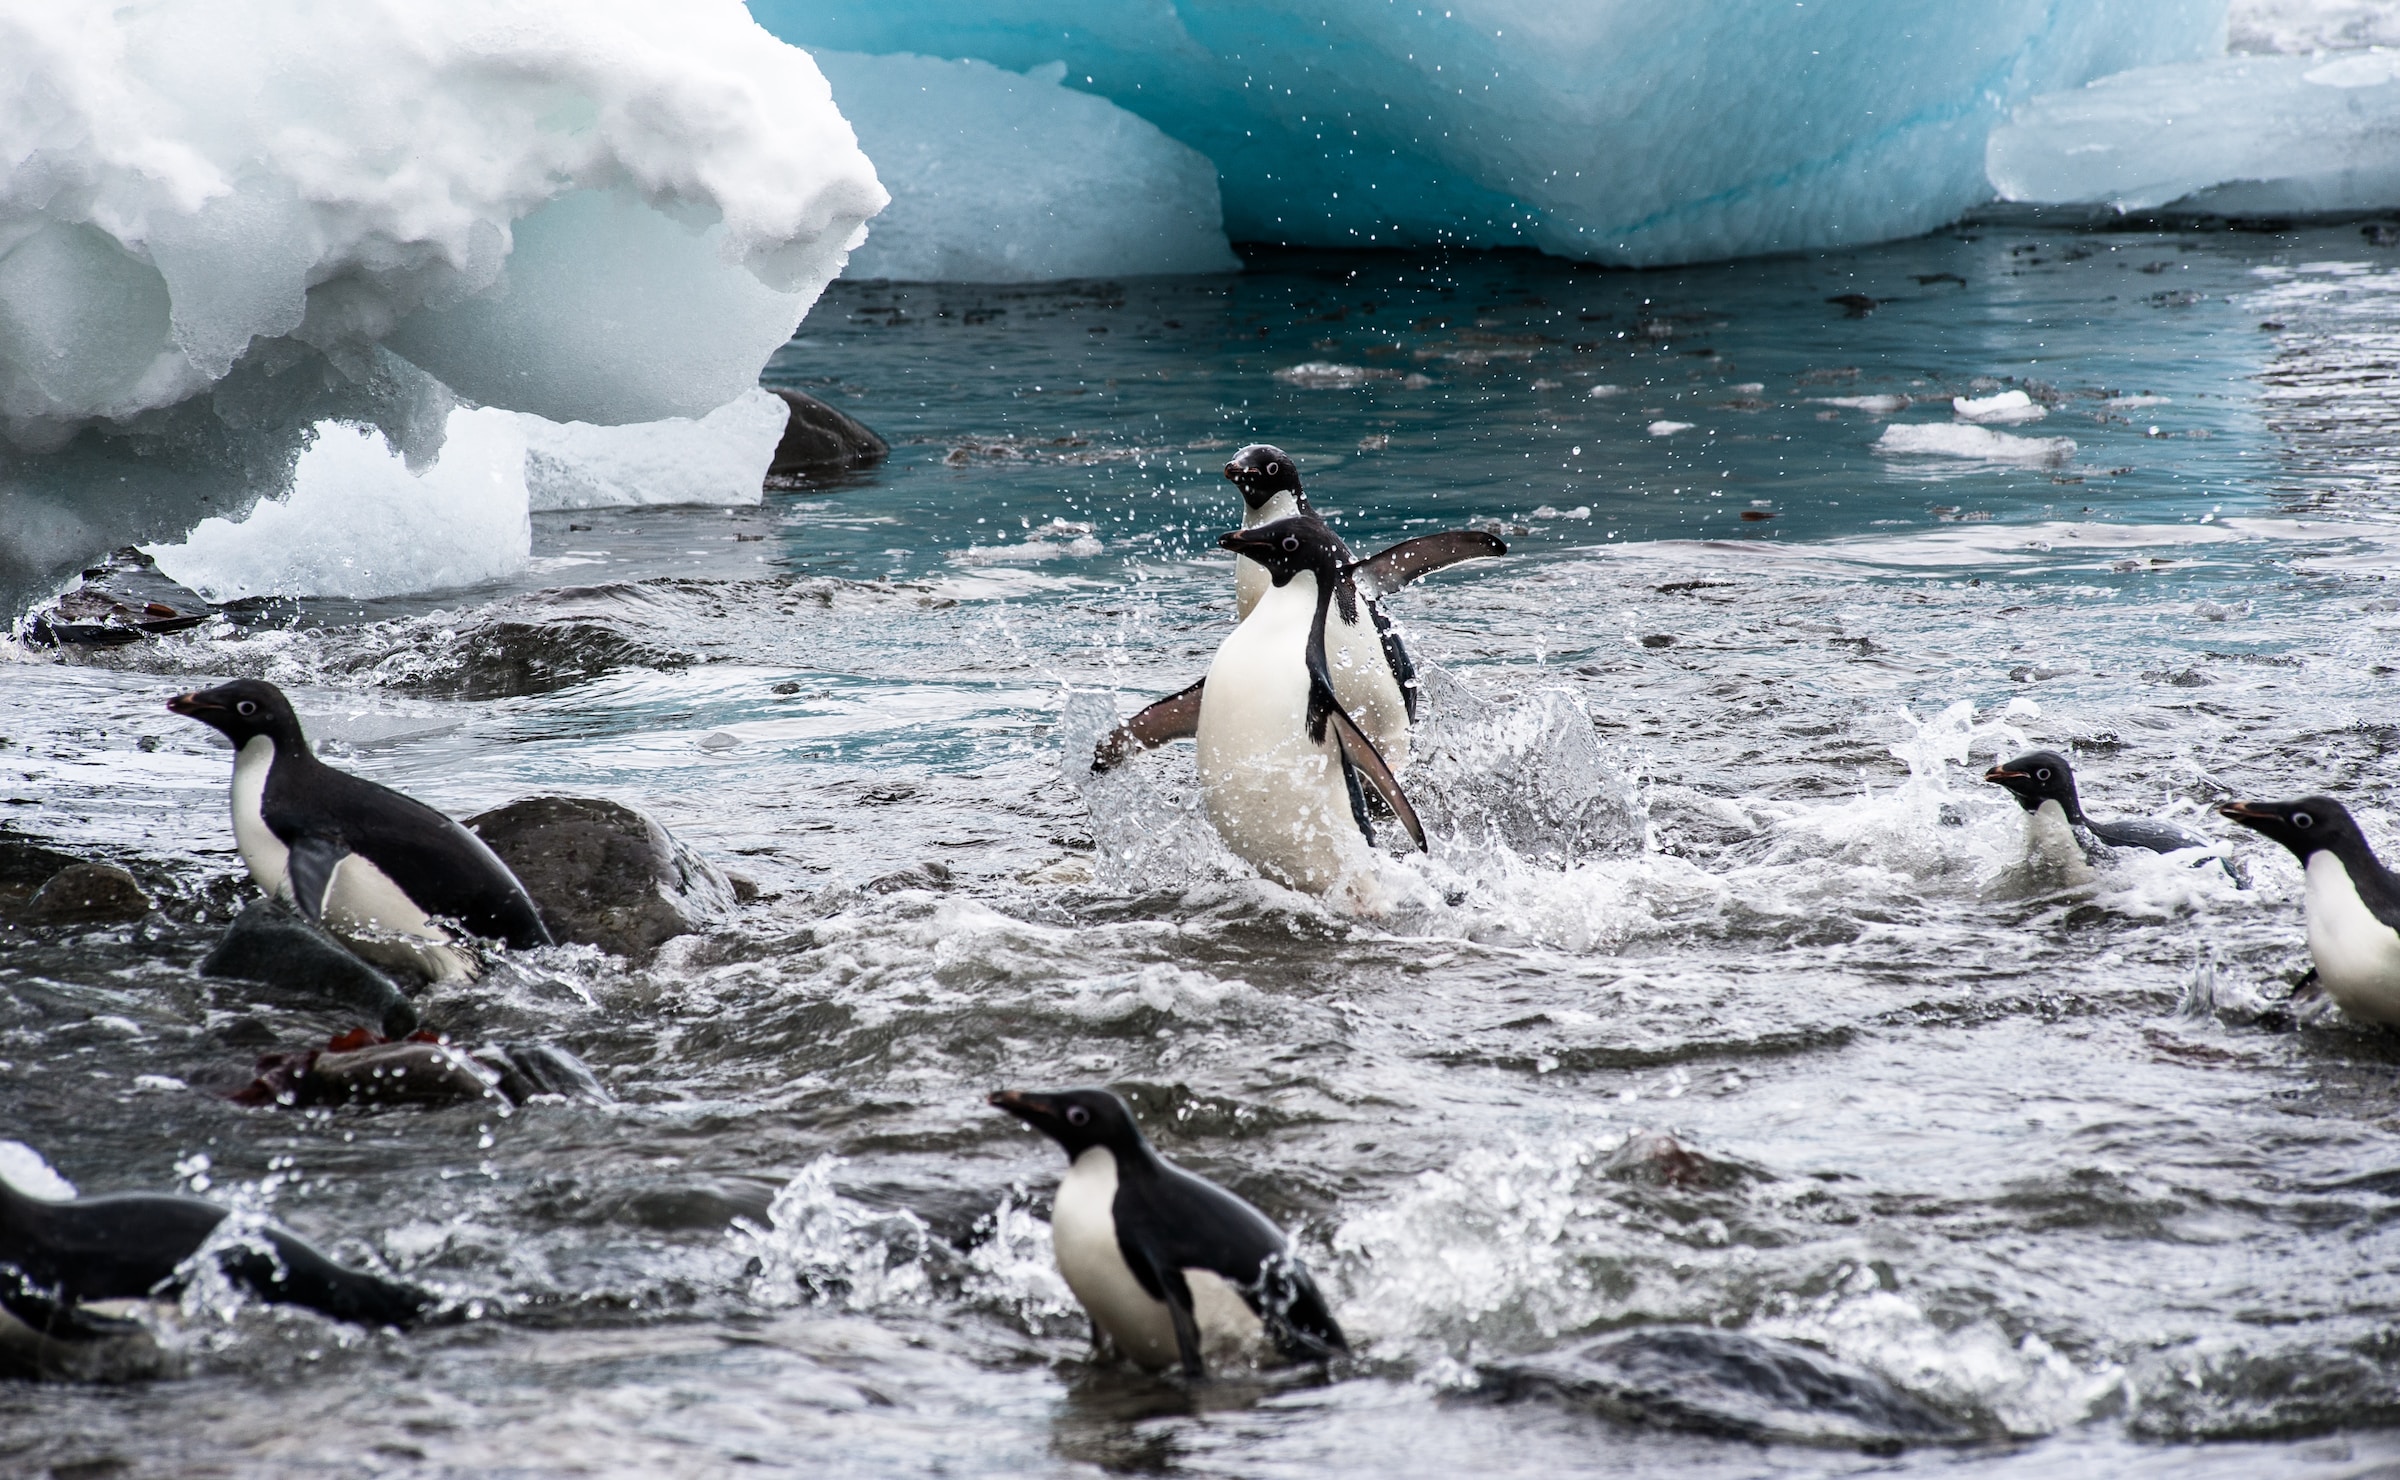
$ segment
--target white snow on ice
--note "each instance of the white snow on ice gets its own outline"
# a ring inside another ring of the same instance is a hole
[[[2047,414],[2046,408],[2037,403],[2024,390],[2010,390],[1979,398],[1953,397],[1953,413],[1963,421],[1989,425],[2017,424],[2043,419]]]
[[[68,1201],[79,1196],[75,1186],[55,1170],[37,1151],[19,1140],[0,1140],[0,1178],[25,1195],[47,1201]]]
[[[1956,423],[1896,423],[1886,426],[1873,448],[1878,454],[1904,456],[1938,456],[1994,462],[2057,464],[2072,457],[2078,445],[2070,438],[2035,438],[1995,432],[1979,425]]]
[[[746,506],[762,502],[764,477],[788,422],[788,406],[772,393],[755,387],[700,419],[680,418],[623,426],[556,423],[525,414],[517,419],[527,446],[524,476],[533,512],[640,506],[687,505]]]

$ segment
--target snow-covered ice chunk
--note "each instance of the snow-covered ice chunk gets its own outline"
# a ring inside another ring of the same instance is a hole
[[[893,198],[846,270],[851,279],[1017,282],[1089,277],[1233,272],[1241,266],[1224,235],[1216,170],[1206,157],[1104,98],[1063,86],[1063,63],[1016,73],[980,61],[819,51],[815,58]]]
[[[672,505],[749,506],[762,502],[764,477],[788,422],[788,406],[772,393],[755,387],[702,418],[678,418],[619,426],[553,422],[529,415],[518,416],[526,445],[525,478],[532,512]]]
[[[1981,424],[1998,425],[2016,424],[2038,420],[2046,416],[2046,409],[2021,390],[2009,390],[1981,398],[1955,397],[1951,401],[1954,413],[1964,421]]]
[[[1647,435],[1654,437],[1666,437],[1692,429],[1695,424],[1687,422],[1662,419],[1650,422],[1646,428]]]
[[[1912,403],[1911,398],[1903,394],[1885,393],[1853,396],[1811,398],[1815,403],[1848,409],[1857,410],[1880,416],[1895,415],[1907,409]]]
[[[370,429],[330,422],[317,428],[315,441],[298,461],[288,497],[261,501],[243,520],[205,519],[181,542],[144,547],[165,574],[216,602],[267,595],[367,598],[468,586],[506,577],[527,565],[530,554],[525,435],[517,415],[489,408],[453,411],[440,461],[417,474]]]
[[[949,0],[752,0],[752,12],[775,33],[807,46],[976,58],[1018,71],[1064,61],[1068,84],[1138,114],[1216,163],[1233,238],[1335,247],[1523,244],[1578,258],[1642,265],[1894,239],[1934,228],[1988,198],[1983,140],[2015,102],[2132,67],[2205,58],[2222,52],[2226,0],[1844,0],[1837,4],[1717,0],[1664,4],[1470,0],[1436,6],[1345,0],[1322,4],[1127,4],[1122,0],[1025,0],[999,7]]]
[[[2077,444],[2069,438],[2033,438],[1992,431],[1984,427],[1966,423],[1895,423],[1887,426],[1873,447],[1884,455],[1925,455],[2000,462],[2056,464],[2073,457]]]
[[[2098,204],[2125,211],[2159,209],[2226,215],[2331,213],[2400,207],[2400,53],[2373,51],[2333,57],[2246,56],[2129,71],[2076,90],[2037,96],[1991,136],[1986,157],[1992,184],[2009,200],[2049,204]]]
[[[1400,380],[1401,372],[1394,370],[1331,362],[1312,361],[1275,370],[1272,377],[1282,383],[1307,389],[1353,389],[1381,380]]]

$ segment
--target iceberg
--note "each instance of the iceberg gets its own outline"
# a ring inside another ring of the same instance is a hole
[[[1307,245],[1529,245],[1582,260],[1651,265],[1876,241],[1932,230],[1991,197],[1983,163],[1986,137],[2016,103],[2126,69],[2219,56],[2226,36],[2227,0],[1989,0],[1974,5],[1871,0],[1822,3],[1457,0],[1442,6],[1347,0],[1304,6],[1261,0],[1197,0],[1134,5],[1115,0],[887,0],[873,7],[825,0],[751,0],[752,13],[777,35],[812,48],[973,58],[1018,72],[1063,62],[1065,83],[1134,113],[1214,162],[1231,237]]]
[[[755,387],[705,416],[614,426],[554,422],[526,414],[517,418],[525,444],[524,479],[532,512],[675,505],[752,506],[763,501],[764,481],[789,419],[789,407],[773,393]]]
[[[333,9],[301,0],[166,0],[115,6],[0,0],[0,597],[22,602],[102,548],[180,531],[286,489],[328,422],[367,427],[412,468],[440,459],[457,401],[603,425],[703,416],[747,392],[887,199],[812,59],[761,30],[736,0],[359,0]]]
[[[893,199],[846,270],[848,278],[925,281],[1023,282],[1098,277],[1232,272],[1240,268],[1223,230],[1217,173],[1206,157],[1103,98],[1063,86],[1065,67],[1057,62],[1020,75],[980,61],[819,51],[814,56]]]
[[[1990,180],[2004,198],[2018,202],[2226,216],[2337,213],[2400,207],[2400,52],[2368,51],[2336,56],[2245,56],[2128,71],[2078,89],[2036,96],[1991,136],[1986,156]]]

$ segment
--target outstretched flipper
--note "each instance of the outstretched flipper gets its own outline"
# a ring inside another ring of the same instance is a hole
[[[1458,530],[1419,537],[1399,543],[1352,567],[1352,577],[1369,597],[1378,599],[1400,589],[1422,575],[1471,559],[1496,557],[1507,553],[1506,543],[1480,530]]]
[[[1255,1292],[1243,1291],[1279,1353],[1293,1361],[1328,1361],[1349,1351],[1349,1343],[1332,1316],[1306,1267],[1285,1253],[1277,1253],[1262,1261]]]
[[[1421,852],[1428,848],[1423,827],[1412,804],[1375,746],[1341,707],[1321,671],[1313,676],[1308,728],[1312,740],[1322,741],[1329,725],[1338,742],[1343,759],[1355,779],[1362,782],[1380,796]],[[1375,840],[1362,815],[1361,826],[1371,844]]]
[[[1108,771],[1136,753],[1196,735],[1205,678],[1180,691],[1145,708],[1108,733],[1096,746],[1092,767],[1095,774]]]
[[[287,861],[287,882],[297,907],[308,920],[322,925],[324,906],[337,868],[350,852],[340,842],[318,835],[308,835],[291,844]]]

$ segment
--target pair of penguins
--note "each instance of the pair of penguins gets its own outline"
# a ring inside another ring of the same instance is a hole
[[[2382,864],[2347,809],[2332,797],[2314,795],[2283,802],[2235,801],[2219,805],[2219,814],[2288,848],[2304,872],[2303,908],[2315,979],[2329,997],[2348,1014],[2365,1021],[2400,1027],[2400,879]],[[2071,764],[2062,754],[2035,751],[1990,768],[1984,779],[2009,789],[2027,815],[2029,856],[2053,865],[2098,862],[2113,848],[2137,848],[2164,854],[2209,846],[2209,839],[2173,824],[2144,818],[2099,822],[2084,814]]]

